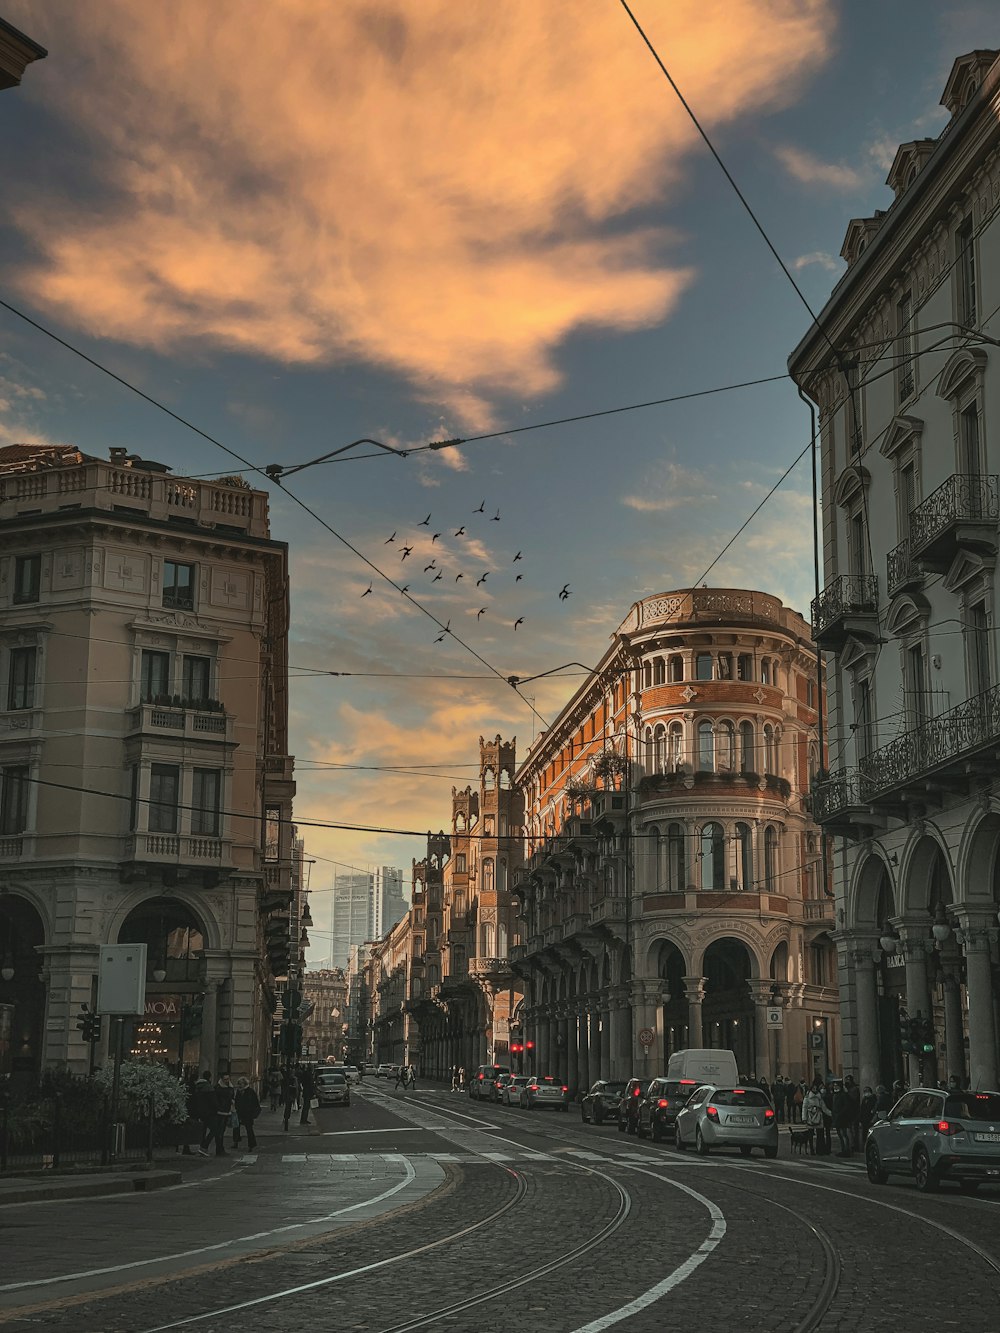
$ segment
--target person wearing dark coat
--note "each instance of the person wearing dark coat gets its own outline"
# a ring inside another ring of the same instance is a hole
[[[854,1122],[855,1108],[849,1090],[846,1090],[843,1083],[838,1081],[833,1084],[832,1108],[833,1126],[836,1131],[840,1145],[838,1156],[850,1156],[852,1152],[852,1127]]]
[[[215,1088],[216,1114],[216,1156],[227,1155],[224,1145],[226,1128],[229,1124],[235,1101],[235,1089],[232,1083],[229,1073],[220,1076]]]
[[[297,1105],[299,1092],[297,1075],[293,1069],[285,1069],[282,1073],[282,1085],[283,1125],[284,1131],[288,1130],[293,1107]]]
[[[208,1144],[215,1138],[217,1125],[216,1118],[216,1101],[210,1071],[205,1070],[194,1085],[189,1104],[192,1117],[202,1123],[203,1131],[198,1151],[202,1156],[208,1156]]]
[[[245,1128],[248,1148],[252,1152],[257,1145],[254,1129],[254,1122],[261,1112],[261,1105],[257,1094],[246,1078],[240,1078],[237,1083],[234,1101],[235,1110],[238,1118],[238,1124],[233,1130],[233,1148],[239,1148],[241,1139],[241,1133]]]
[[[309,1112],[314,1091],[314,1078],[311,1066],[305,1064],[301,1070],[300,1078],[302,1105],[299,1124],[310,1124]]]

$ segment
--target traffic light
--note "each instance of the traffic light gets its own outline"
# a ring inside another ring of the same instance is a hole
[[[197,999],[182,1008],[181,1025],[181,1037],[183,1043],[201,1036],[203,1021],[203,999]]]
[[[912,1049],[919,1054],[930,1054],[934,1053],[933,1026],[931,1020],[922,1016],[919,1010],[917,1014],[910,1022],[910,1037],[912,1044]]]
[[[96,1013],[90,1012],[88,1004],[84,1003],[77,1018],[76,1026],[85,1042],[92,1044],[100,1039],[101,1031],[101,1017]]]
[[[529,1056],[533,1054],[535,1047],[535,1043],[529,1039],[524,1044],[524,1050]]]
[[[904,1054],[909,1053],[915,1049],[913,1043],[911,1031],[912,1023],[905,1008],[901,1007],[899,1011],[899,1030],[900,1048]]]

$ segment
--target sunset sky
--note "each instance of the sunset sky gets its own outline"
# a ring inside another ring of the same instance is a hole
[[[298,463],[366,436],[403,448],[779,375],[809,320],[617,0],[211,0],[0,0],[2,15],[50,50],[0,102],[0,295],[258,465]],[[517,736],[521,754],[540,722],[501,678],[596,661],[635,598],[695,582],[807,440],[809,418],[789,380],[400,458],[348,457],[289,478],[287,488],[471,646],[500,677],[417,610],[273,486],[273,534],[291,543],[291,747],[298,760],[297,818],[414,830],[447,825],[451,787],[474,779],[479,735]],[[632,7],[815,309],[844,269],[838,254],[849,219],[889,205],[885,176],[899,142],[939,134],[946,115],[937,103],[955,55],[1000,44],[996,4],[916,0],[636,0]],[[118,444],[187,474],[233,473],[233,460],[4,311],[0,311],[0,441],[61,441],[101,455]],[[715,584],[763,588],[807,613],[812,590],[809,473],[803,463],[708,577]],[[315,896],[312,963],[323,961],[334,863],[408,865],[424,849],[414,836],[306,829]],[[580,678],[564,675],[525,688],[542,717],[552,718]]]

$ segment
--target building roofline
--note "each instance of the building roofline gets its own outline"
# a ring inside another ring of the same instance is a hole
[[[6,20],[0,17],[0,31],[24,43],[33,53],[34,60],[48,57],[49,51]]]
[[[0,519],[0,546],[6,533],[52,527],[58,524],[69,525],[83,521],[124,526],[131,529],[143,528],[181,538],[195,539],[215,545],[247,545],[287,555],[289,547],[287,542],[276,539],[255,536],[236,530],[174,524],[150,517],[139,511],[124,513],[97,507],[60,510],[46,510],[33,514],[20,514]]]

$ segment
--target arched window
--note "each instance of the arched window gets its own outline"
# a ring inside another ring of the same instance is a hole
[[[492,922],[483,922],[480,927],[480,955],[486,957],[490,957],[494,956],[494,945],[495,941],[494,926]]]
[[[702,826],[700,853],[702,865],[701,882],[704,891],[722,891],[724,887],[725,867],[725,842],[723,829],[720,824],[712,822]]]
[[[653,662],[653,685],[660,685],[664,684],[666,679],[665,668],[665,663],[663,657],[656,657]]]
[[[777,752],[775,730],[771,724],[764,724],[764,757],[765,763],[764,772],[768,774],[776,774],[778,770],[777,761]]]
[[[745,773],[751,773],[756,771],[755,764],[755,734],[754,723],[745,720],[740,723],[739,729],[740,745],[740,772]]]
[[[684,826],[678,823],[673,823],[668,826],[666,840],[667,867],[666,886],[667,890],[673,892],[683,892],[686,887],[687,878],[685,833]]]
[[[649,774],[655,771],[655,752],[653,740],[653,733],[651,727],[646,727],[644,738],[645,744],[645,765],[646,773]]]
[[[769,892],[775,892],[778,870],[778,837],[777,832],[773,826],[769,826],[765,829],[764,840],[764,881],[765,889]]]
[[[482,783],[484,790],[493,790],[495,786],[495,776],[492,768],[488,767],[484,769]]]
[[[657,773],[663,773],[667,771],[666,734],[666,729],[662,723],[657,725],[654,731],[654,745],[655,759],[654,768]]]
[[[670,725],[668,736],[668,771],[677,772],[681,769],[684,761],[684,744],[683,723],[675,722]]]
[[[512,784],[510,771],[506,768],[500,770],[500,779],[499,784],[501,789],[509,790]]]
[[[672,683],[681,683],[684,679],[684,665],[683,658],[679,655],[672,655],[669,660],[669,678]]]
[[[808,774],[810,782],[816,777],[819,767],[818,745],[814,742],[810,742],[808,749]]]
[[[698,751],[699,767],[701,771],[710,772],[714,771],[714,730],[712,722],[708,720],[702,720],[698,725]]]
[[[752,829],[747,823],[739,822],[735,825],[736,841],[736,888],[741,891],[750,891],[754,885],[752,834]]]
[[[458,813],[455,817],[455,828],[456,832],[463,832],[466,827],[466,819],[464,813]]]
[[[734,771],[736,767],[736,734],[734,725],[731,721],[725,720],[718,725],[716,751],[718,768],[723,771]]]
[[[662,842],[658,826],[652,825],[647,828],[644,833],[645,841],[644,846],[646,855],[647,867],[646,883],[648,892],[657,892],[661,889],[664,876],[664,870],[661,861]]]
[[[506,923],[500,922],[497,927],[497,936],[498,956],[502,958],[506,958],[508,954],[508,931]]]
[[[642,682],[644,688],[649,688],[652,684],[652,668],[650,663],[647,661],[643,663],[642,670]]]
[[[483,891],[487,893],[493,892],[495,887],[494,872],[494,862],[492,858],[486,858],[482,864],[482,883]]]

